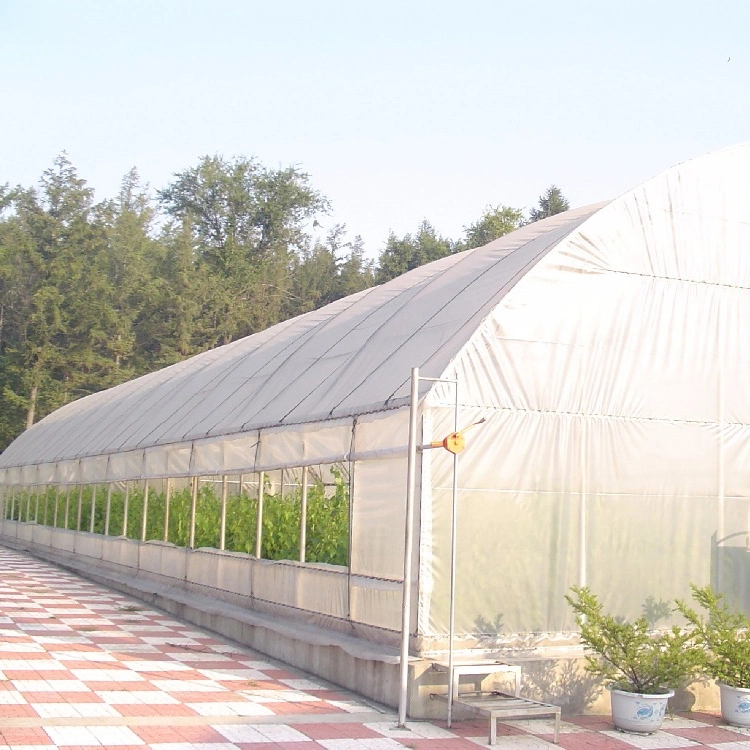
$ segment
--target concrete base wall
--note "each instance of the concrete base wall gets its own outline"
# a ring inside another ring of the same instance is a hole
[[[352,624],[350,633],[342,632],[340,620],[322,612],[314,623],[301,617],[298,608],[283,603],[284,599],[312,598],[318,571],[308,570],[290,585],[289,578],[274,575],[276,563],[212,549],[190,550],[159,542],[141,542],[4,520],[0,522],[0,543],[30,553],[151,604],[179,618],[327,680],[394,709],[398,707],[400,691],[400,649],[363,636]],[[523,665],[523,695],[562,706],[564,714],[609,713],[609,694],[583,671],[580,653],[539,649],[503,655],[504,660]],[[446,703],[433,697],[447,694],[446,672],[434,667],[432,659],[413,658],[409,666],[407,713],[410,718],[436,719],[446,717]],[[698,683],[679,693],[672,702],[674,710],[718,710],[718,688]],[[475,681],[475,689],[508,689],[496,675]],[[282,580],[289,591],[279,591],[272,585]],[[346,586],[346,573],[338,573],[342,585]],[[322,571],[329,586],[331,571]],[[455,717],[462,717],[457,706]]]

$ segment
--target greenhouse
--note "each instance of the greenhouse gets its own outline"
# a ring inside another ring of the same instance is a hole
[[[191,590],[315,632],[350,637],[397,662],[406,600],[410,657],[427,663],[454,648],[464,652],[544,655],[573,642],[574,619],[563,597],[572,585],[588,584],[613,611],[628,617],[690,593],[690,583],[710,584],[750,608],[750,388],[750,338],[744,332],[750,313],[750,145],[740,145],[680,164],[612,201],[571,211],[530,224],[489,244],[436,261],[388,282],[152,374],[68,404],[27,430],[0,456],[1,540],[58,559],[64,554],[102,575],[142,577],[184,591]],[[312,670],[337,679],[334,667],[299,660]],[[394,703],[395,688],[379,686],[376,697]],[[408,502],[410,465],[414,476],[413,504]],[[410,451],[410,413],[417,416]]]

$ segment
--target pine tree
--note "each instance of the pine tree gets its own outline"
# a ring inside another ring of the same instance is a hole
[[[563,195],[559,187],[553,184],[547,190],[544,194],[540,196],[538,202],[540,207],[531,209],[529,222],[533,222],[567,211],[570,207],[569,202]]]

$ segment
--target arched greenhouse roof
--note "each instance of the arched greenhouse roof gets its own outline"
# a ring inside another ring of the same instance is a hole
[[[66,405],[40,421],[14,441],[0,457],[0,468],[66,461],[200,439],[239,434],[270,427],[306,423],[380,411],[403,405],[408,398],[410,369],[418,365],[425,374],[439,376],[489,312],[530,268],[602,205],[573,210],[524,227],[485,246],[455,254],[413,270],[385,284],[371,288],[216,349]]]
[[[463,382],[475,382],[474,405],[523,403],[532,379],[538,392],[534,398],[549,412],[563,411],[561,383],[567,390],[565,410],[583,409],[563,352],[611,350],[611,361],[583,374],[601,384],[628,381],[617,365],[625,351],[643,351],[634,366],[641,372],[653,366],[654,351],[676,352],[688,335],[685,320],[677,320],[676,288],[689,297],[709,288],[733,300],[750,287],[750,202],[748,198],[750,144],[742,144],[677,165],[610,202],[571,211],[526,226],[487,245],[438,260],[386,283],[146,376],[66,405],[27,430],[0,455],[0,482],[40,484],[49,481],[102,481],[104,477],[127,478],[299,466],[324,458],[334,461],[369,450],[404,449],[405,430],[400,422],[389,436],[380,427],[408,401],[410,368],[419,367],[422,375],[440,378],[461,362]],[[509,379],[515,367],[553,343],[560,354],[553,364],[559,375],[554,382],[524,363],[525,379]],[[654,414],[684,400],[673,385],[664,393],[652,389]],[[711,339],[710,306],[687,305],[684,312],[705,328],[701,339]],[[502,362],[492,358],[490,336],[524,345],[507,345]],[[368,439],[355,448],[354,423],[371,425]],[[616,320],[613,311],[618,303],[635,311],[627,320]],[[588,393],[587,413],[605,413],[596,405],[597,393]],[[641,403],[645,394],[627,392],[622,403]],[[648,313],[640,334],[633,322]],[[441,390],[424,382],[422,393]],[[609,403],[607,414],[624,406]]]

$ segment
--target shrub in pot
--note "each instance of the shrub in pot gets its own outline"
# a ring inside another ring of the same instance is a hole
[[[721,709],[724,720],[731,724],[750,727],[750,618],[744,613],[731,609],[722,595],[714,592],[710,586],[700,587],[692,585],[693,597],[703,612],[698,612],[682,601],[677,602],[679,610],[692,626],[696,640],[704,647],[701,670],[704,675],[714,679],[719,683],[721,699]]]
[[[675,626],[668,630],[654,632],[645,616],[632,621],[623,620],[605,612],[597,596],[586,587],[572,587],[566,599],[576,615],[581,641],[592,653],[586,655],[585,669],[592,675],[603,679],[611,692],[613,721],[616,728],[630,732],[651,733],[659,729],[663,721],[668,699],[674,695],[674,690],[684,686],[699,670],[703,651],[696,644],[692,632]]]

